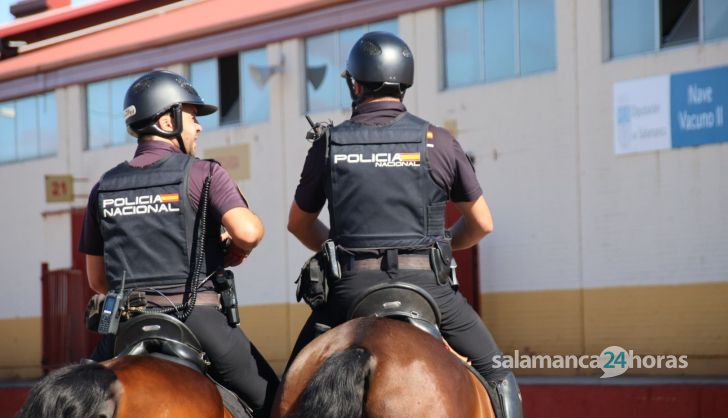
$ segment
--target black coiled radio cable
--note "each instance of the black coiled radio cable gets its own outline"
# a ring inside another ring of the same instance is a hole
[[[205,257],[205,249],[206,225],[208,209],[210,182],[211,184],[212,164],[210,168],[211,173],[206,178],[203,185],[198,210],[200,216],[197,228],[197,234],[194,264],[190,279],[191,283],[189,297],[185,303],[162,308],[145,308],[143,312],[152,312],[170,314],[174,313],[176,317],[182,321],[186,320],[192,312],[195,306],[196,302],[202,267]]]

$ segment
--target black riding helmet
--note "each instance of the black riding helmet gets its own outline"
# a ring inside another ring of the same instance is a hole
[[[378,95],[395,95],[403,99],[405,90],[413,84],[414,66],[413,54],[405,42],[397,36],[389,32],[377,31],[364,34],[353,46],[347,59],[346,68],[342,75],[347,81],[352,99],[355,103],[360,102],[367,97]],[[357,97],[354,92],[353,80],[360,82],[365,88],[363,93]]]
[[[127,91],[124,102],[124,117],[129,133],[136,137],[140,137],[144,135],[155,135],[167,138],[176,138],[183,152],[187,153],[181,137],[182,127],[182,104],[194,105],[197,109],[197,115],[202,116],[211,114],[217,111],[217,106],[206,104],[191,84],[182,75],[166,70],[155,70],[143,75],[133,82]],[[161,130],[156,124],[158,118],[169,111],[174,121],[175,130],[171,132]]]

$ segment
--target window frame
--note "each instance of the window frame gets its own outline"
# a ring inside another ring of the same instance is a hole
[[[621,55],[613,55],[613,27],[612,4],[613,0],[603,0],[602,12],[606,15],[602,20],[605,27],[605,41],[603,45],[605,48],[604,56],[606,61],[616,60],[648,54],[659,53],[664,50],[670,50],[678,48],[690,47],[707,43],[724,41],[728,40],[728,35],[721,37],[706,39],[705,10],[705,4],[706,0],[697,0],[698,14],[698,27],[697,40],[688,42],[664,45],[662,37],[662,0],[652,0],[654,11],[652,18],[654,25],[654,30],[652,38],[653,49]]]
[[[89,152],[133,144],[138,140],[124,129],[124,135],[125,141],[118,143],[114,142],[114,116],[113,104],[111,103],[112,89],[112,83],[124,79],[128,80],[127,90],[133,81],[139,77],[144,73],[134,73],[86,83],[83,87],[84,91],[85,131],[85,138],[84,151]],[[108,104],[109,126],[107,140],[101,145],[91,147],[92,135],[90,123],[91,121],[89,109],[89,86],[93,84],[99,84],[106,83],[108,91]],[[119,112],[122,116],[123,121],[123,101],[119,107]]]
[[[58,155],[60,142],[58,132],[59,114],[58,101],[58,93],[54,90],[49,90],[40,93],[8,99],[1,102],[3,104],[12,103],[13,112],[13,129],[14,157],[5,161],[0,160],[0,166],[15,164],[23,162],[55,157]],[[19,116],[17,103],[22,100],[29,100],[33,100],[34,112],[33,130],[35,134],[35,151],[26,156],[20,156],[19,136],[22,132],[18,127]],[[41,118],[46,112],[41,111],[41,105],[52,98],[54,109],[55,119],[53,120],[54,144],[49,152],[43,152],[44,145],[41,137],[48,127],[41,122]]]
[[[439,8],[439,42],[440,46],[439,87],[440,91],[459,89],[482,84],[488,84],[517,79],[558,71],[558,45],[556,20],[557,2],[552,0],[553,18],[551,25],[553,29],[553,46],[554,56],[552,68],[546,68],[533,71],[524,72],[522,54],[523,48],[522,43],[521,0],[509,0],[512,7],[512,15],[513,72],[508,75],[500,75],[489,79],[486,71],[488,59],[487,42],[485,38],[486,29],[485,24],[485,4],[486,0],[471,0],[467,2],[458,3]],[[478,28],[479,44],[478,56],[480,78],[471,82],[448,86],[447,61],[445,11],[448,7],[459,6],[468,3],[477,3],[479,22]]]
[[[399,16],[400,15],[362,24],[349,26],[329,31],[312,34],[303,38],[301,47],[302,53],[302,66],[303,70],[302,79],[302,114],[310,114],[342,111],[348,109],[351,103],[341,103],[342,96],[349,96],[348,86],[346,87],[344,79],[337,75],[341,73],[337,70],[345,68],[347,56],[338,55],[342,52],[341,43],[341,33],[348,30],[364,27],[364,33],[372,31],[381,30],[380,25],[391,22],[395,24],[397,30],[395,34],[401,37]],[[320,108],[312,109],[311,106],[307,75],[306,74],[309,62],[308,51],[308,40],[311,38],[327,36],[328,35],[334,35],[334,50],[336,61],[340,60],[338,69],[333,69],[336,71],[335,80],[337,80],[337,88],[335,94],[337,103],[330,106]],[[348,55],[350,48],[348,48],[345,55]]]
[[[213,61],[217,72],[215,75],[215,83],[217,103],[211,101],[207,101],[204,95],[202,95],[203,100],[218,107],[218,111],[211,115],[202,117],[201,122],[206,118],[212,117],[217,118],[214,126],[204,127],[203,128],[210,131],[214,131],[239,126],[249,126],[264,123],[269,123],[271,119],[271,98],[269,84],[264,85],[262,89],[266,96],[267,108],[265,112],[265,117],[260,119],[252,119],[246,118],[246,109],[245,90],[246,80],[250,80],[252,76],[250,75],[248,70],[242,67],[245,61],[244,56],[249,53],[256,53],[262,51],[265,57],[265,64],[270,66],[269,51],[267,46],[256,47],[226,54],[209,57],[185,63],[186,71],[193,86],[197,87],[191,73],[191,68],[194,64],[201,63],[208,61]],[[220,59],[224,58],[232,60],[234,56],[237,63],[237,69],[236,73],[238,88],[237,104],[238,110],[237,121],[222,122],[221,117],[221,96]]]

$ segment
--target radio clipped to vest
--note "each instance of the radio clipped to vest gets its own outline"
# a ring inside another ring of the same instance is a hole
[[[306,118],[311,127],[311,128],[306,135],[306,139],[311,142],[314,142],[323,137],[327,134],[328,130],[332,125],[333,121],[329,120],[328,122],[313,122],[311,118],[307,115],[305,115]]]
[[[121,318],[121,309],[124,303],[125,295],[124,289],[126,278],[126,272],[124,271],[121,284],[121,288],[118,292],[111,289],[106,295],[99,319],[98,330],[99,334],[116,334]]]
[[[115,334],[118,328],[120,317],[121,295],[111,290],[106,296],[99,320],[98,331],[101,334]]]

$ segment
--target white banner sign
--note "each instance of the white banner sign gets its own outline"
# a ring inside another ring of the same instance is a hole
[[[670,75],[660,76],[619,82],[614,85],[614,149],[616,154],[622,154],[671,148],[670,90]]]

